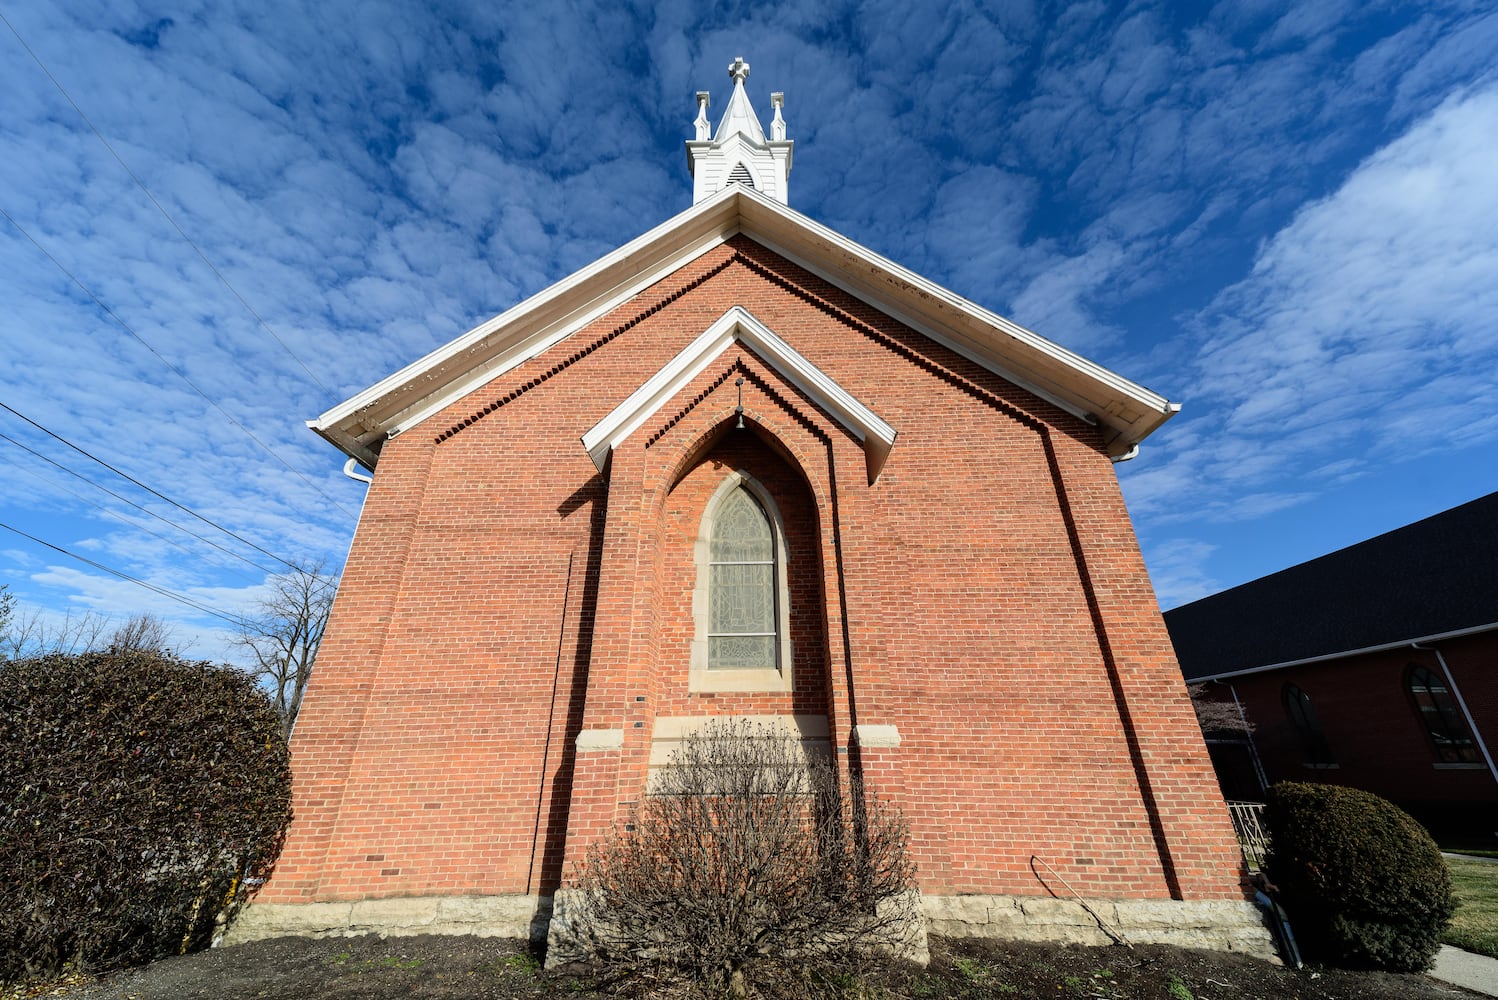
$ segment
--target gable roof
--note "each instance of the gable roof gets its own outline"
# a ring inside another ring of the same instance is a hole
[[[740,306],[734,306],[581,437],[583,444],[600,473],[605,469],[610,452],[703,370],[734,342],[741,342],[836,419],[857,438],[865,450],[869,482],[875,481],[894,443],[897,431]]]
[[[1498,492],[1441,513],[1163,614],[1184,674],[1190,680],[1206,680],[1248,672],[1259,672],[1343,655],[1498,628]]]
[[[1179,409],[1179,405],[917,275],[757,191],[731,185],[597,261],[522,302],[308,422],[310,427],[351,457],[373,469],[384,439],[399,433],[542,352],[663,277],[740,233],[1009,381],[1102,428],[1109,456],[1124,457]]]

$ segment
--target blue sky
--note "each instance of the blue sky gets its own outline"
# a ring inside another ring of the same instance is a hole
[[[0,522],[232,617],[251,606],[275,557],[342,563],[365,487],[341,476],[342,458],[303,422],[685,208],[692,198],[684,151],[701,88],[723,109],[734,55],[750,61],[749,95],[766,121],[770,91],[783,91],[795,154],[791,206],[948,287],[1185,405],[1119,473],[1163,607],[1171,607],[1498,490],[1498,11],[1489,3],[985,4],[835,3],[341,3],[1,3],[0,137],[0,357],[0,401],[240,537],[195,520],[1,410]],[[14,534],[0,530],[0,582],[45,614],[152,612],[174,624],[190,655],[227,658],[227,624]],[[175,222],[166,219],[27,52],[27,45]],[[48,464],[20,444],[199,534],[216,548]]]

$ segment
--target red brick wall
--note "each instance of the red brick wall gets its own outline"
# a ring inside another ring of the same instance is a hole
[[[896,774],[927,891],[1044,894],[1029,858],[1039,856],[1082,892],[1141,897],[1231,898],[1239,894],[1237,853],[1113,474],[1093,427],[1043,402],[740,237],[704,256],[534,359],[386,444],[294,741],[297,815],[281,865],[260,899],[270,902],[413,894],[551,892],[579,851],[641,794],[652,723],[658,715],[827,713],[843,761],[856,723],[897,725]],[[790,539],[797,690],[783,695],[688,695],[693,549],[704,505],[729,467],[744,467],[771,490]],[[732,305],[742,305],[899,432],[879,480],[869,484],[861,443],[741,344],[728,349],[617,449],[602,477],[578,438]],[[581,729],[623,730],[623,749],[574,754]],[[740,374],[748,431],[730,431]]]

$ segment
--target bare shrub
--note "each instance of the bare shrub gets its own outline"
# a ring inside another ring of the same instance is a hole
[[[914,866],[907,855],[907,829],[899,812],[862,787],[860,780],[844,780],[830,760],[806,753],[799,741],[769,726],[738,720],[713,723],[687,739],[652,780],[650,793],[621,828],[593,847],[580,867],[565,921],[580,952],[629,971],[638,985],[650,991],[668,982],[710,994],[776,993],[834,960],[845,961],[883,951],[910,953],[920,932]]]

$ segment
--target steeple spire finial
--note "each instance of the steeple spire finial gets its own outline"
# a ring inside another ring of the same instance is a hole
[[[706,112],[710,102],[708,91],[697,92],[698,115],[694,123],[695,138],[687,142],[689,165],[694,178],[694,204],[733,184],[740,184],[783,203],[787,202],[787,181],[794,143],[786,138],[786,124],[782,115],[783,93],[771,94],[771,105],[774,111],[771,136],[767,137],[746,93],[745,82],[750,73],[750,65],[739,55],[727,68],[734,87],[715,132],[709,140]]]

